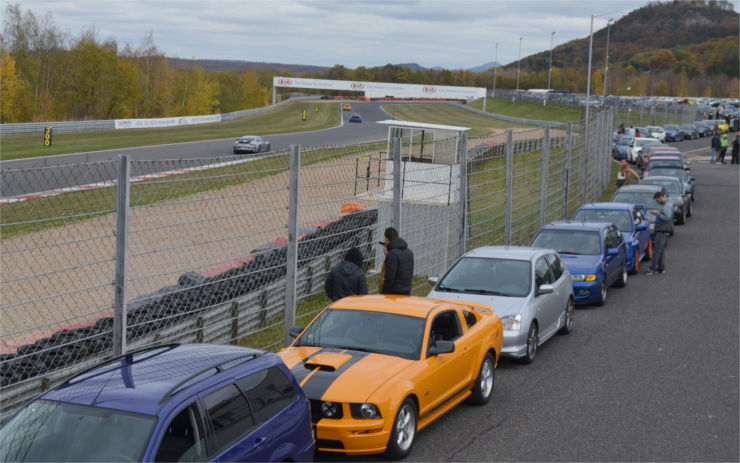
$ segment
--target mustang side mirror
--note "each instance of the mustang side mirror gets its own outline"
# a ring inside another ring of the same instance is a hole
[[[303,331],[305,327],[301,326],[294,326],[289,329],[289,334],[291,338],[297,338],[301,333]]]
[[[433,345],[429,347],[428,352],[429,356],[455,352],[455,345],[453,341],[449,341],[437,340]]]
[[[554,286],[550,284],[543,284],[538,287],[537,291],[537,295],[550,294],[554,292]]]
[[[638,231],[648,230],[648,225],[644,223],[641,224],[636,227],[637,232]]]
[[[430,285],[435,286],[437,283],[439,279],[439,277],[433,276],[431,277],[429,277],[427,281]]]

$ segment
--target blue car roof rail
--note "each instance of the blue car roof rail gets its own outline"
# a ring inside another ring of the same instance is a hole
[[[217,374],[224,371],[223,365],[229,363],[242,359],[247,359],[252,360],[265,354],[262,352],[252,352],[240,355],[224,360],[218,362],[202,369],[178,382],[163,395],[158,404],[162,405],[169,401],[181,387],[193,379],[210,370],[215,369]]]
[[[59,389],[70,384],[73,381],[78,379],[80,380],[87,379],[89,378],[79,378],[82,376],[94,370],[111,364],[124,358],[129,361],[133,361],[133,356],[138,354],[147,352],[158,349],[165,349],[169,350],[179,346],[179,343],[169,343],[171,344],[153,345],[132,351],[126,353],[112,358],[101,363],[98,363],[69,378],[55,388],[55,389]]]

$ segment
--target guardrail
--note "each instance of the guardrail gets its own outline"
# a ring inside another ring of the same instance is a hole
[[[95,120],[93,121],[44,122],[0,124],[0,135],[5,135],[25,133],[43,133],[46,126],[50,127],[57,133],[68,132],[99,131],[110,130],[115,130],[115,120]],[[264,107],[236,111],[222,114],[222,121],[227,121],[250,115],[259,114],[273,110],[276,108],[291,102],[315,99],[315,97],[309,96],[307,97],[293,97],[278,103]]]

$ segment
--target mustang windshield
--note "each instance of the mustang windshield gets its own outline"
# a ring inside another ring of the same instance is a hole
[[[383,312],[340,309],[330,309],[323,312],[305,331],[296,342],[295,346],[308,345],[342,349],[349,349],[380,353],[414,360],[419,359],[424,332],[426,319],[422,318]]]
[[[587,209],[585,210],[579,210],[574,216],[572,220],[586,222],[601,222],[614,223],[621,232],[632,232],[633,229],[630,211],[622,210],[597,210]]]
[[[103,408],[93,407],[42,400],[38,400],[24,409],[1,429],[0,436],[0,461],[88,462],[117,461],[141,461],[155,421],[152,417]]]
[[[553,249],[562,254],[591,255],[597,255],[601,254],[601,246],[600,233],[595,231],[594,232],[563,230],[544,230],[536,236],[530,246]]]
[[[465,257],[457,262],[440,281],[436,287],[437,291],[457,292],[496,295],[512,297],[526,297],[530,291],[530,264],[528,260],[516,260],[495,258],[473,257]]]

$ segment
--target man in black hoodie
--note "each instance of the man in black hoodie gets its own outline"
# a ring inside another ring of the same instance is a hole
[[[380,294],[389,294],[410,295],[412,288],[412,280],[414,269],[414,256],[412,251],[408,247],[407,242],[398,236],[398,231],[392,227],[388,227],[384,233],[385,239],[384,250],[386,257],[383,265],[382,278],[382,285],[380,289]]]
[[[361,252],[356,246],[347,251],[343,261],[333,266],[329,274],[325,283],[325,290],[328,297],[333,301],[352,295],[364,295],[368,293],[367,289],[366,276],[362,268],[364,258]]]

